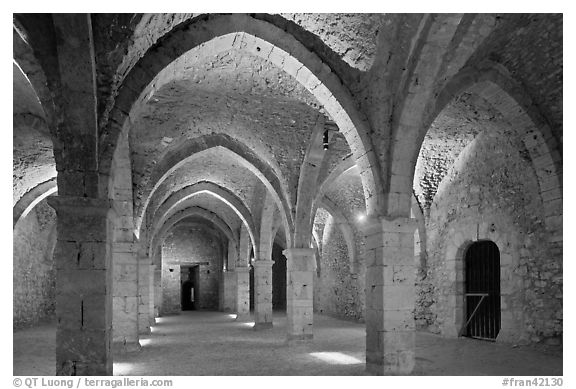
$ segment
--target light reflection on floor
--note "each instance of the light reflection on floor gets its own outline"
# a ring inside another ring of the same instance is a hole
[[[143,347],[149,345],[151,343],[151,339],[141,339],[139,340],[140,346],[142,346]]]
[[[113,364],[113,374],[116,375],[129,375],[133,368],[133,364],[129,363],[124,363],[116,362],[114,363]]]
[[[364,363],[364,362],[354,357],[338,352],[315,352],[309,354],[316,358],[331,364],[340,364],[347,365],[360,364]]]

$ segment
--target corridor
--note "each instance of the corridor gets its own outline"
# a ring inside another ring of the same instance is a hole
[[[140,352],[114,356],[114,375],[159,375],[168,376],[191,375],[229,375],[365,375],[365,325],[314,314],[314,341],[307,343],[290,345],[286,344],[286,314],[274,312],[274,328],[268,330],[254,331],[250,322],[236,322],[232,314],[204,311],[190,311],[177,315],[158,318],[151,334],[141,339],[142,348]],[[480,341],[465,338],[447,339],[427,333],[418,332],[416,339],[416,375],[540,375],[555,376],[562,375],[562,355],[559,349],[526,347]],[[55,371],[55,325],[45,325],[14,333],[14,375],[53,375]]]

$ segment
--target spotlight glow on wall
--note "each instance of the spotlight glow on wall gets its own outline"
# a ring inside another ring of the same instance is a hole
[[[246,322],[241,324],[245,325],[243,326],[253,327],[255,324],[255,322]]]
[[[325,362],[332,364],[350,365],[355,364],[361,364],[365,362],[355,357],[338,352],[316,352],[314,353],[310,353],[310,355]]]
[[[366,215],[362,213],[363,214],[358,214],[357,216],[357,220],[360,222],[364,221],[366,219]]]

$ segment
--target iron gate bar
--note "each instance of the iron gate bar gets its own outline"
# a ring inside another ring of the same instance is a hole
[[[474,310],[470,316],[470,317],[460,332],[459,336],[461,336],[463,331],[466,330],[469,324],[473,318],[481,304],[488,295],[487,293],[485,294],[479,293],[476,293],[472,294],[466,294],[467,297],[472,296],[481,297],[480,301],[477,304]]]
[[[466,303],[466,323],[460,330],[458,334],[481,339],[495,339],[500,329],[500,255],[498,248],[493,241],[476,241],[469,247],[465,255],[465,278],[466,286],[464,296]]]

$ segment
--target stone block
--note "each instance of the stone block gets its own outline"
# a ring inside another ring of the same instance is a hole
[[[56,245],[53,256],[54,257],[56,269],[66,269],[77,268],[79,260],[80,244],[76,242],[72,242],[62,241],[59,240]]]
[[[57,274],[57,289],[58,293],[69,295],[71,294],[88,295],[104,295],[108,293],[112,286],[108,284],[107,270],[84,270],[62,269]]]

